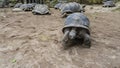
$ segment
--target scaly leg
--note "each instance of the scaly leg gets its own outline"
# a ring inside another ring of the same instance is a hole
[[[85,35],[84,33],[84,47],[89,48],[91,47],[91,40],[90,35],[86,33]]]
[[[70,31],[68,30],[70,29],[65,29],[65,31],[62,41],[62,45],[65,46],[66,46],[67,42],[69,38],[68,37]]]
[[[80,42],[83,42],[84,46],[84,47],[89,48],[91,47],[91,40],[90,36],[85,29],[81,29],[83,30],[80,30],[78,37],[79,38],[83,39],[84,40]]]

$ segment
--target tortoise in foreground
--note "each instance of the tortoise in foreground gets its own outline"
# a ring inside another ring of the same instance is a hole
[[[107,1],[103,2],[103,7],[115,7],[115,5],[114,1],[110,0],[112,1]]]
[[[38,14],[42,15],[46,14],[50,14],[50,12],[48,6],[44,4],[37,4],[33,10],[32,9],[32,13],[35,15]]]
[[[69,16],[67,15],[75,12],[85,12],[84,7],[85,9],[85,5],[83,6],[82,7],[79,3],[73,2],[69,2],[71,3],[67,3],[61,8],[62,16],[63,14],[62,18],[63,17]]]
[[[82,13],[75,13],[71,14],[67,17],[65,21],[65,25],[63,29],[62,30],[64,34],[64,36],[62,40],[62,44],[65,48],[66,47],[73,45],[80,44],[85,44],[82,46],[89,48],[91,47],[91,41],[89,27],[90,23],[88,18]]]

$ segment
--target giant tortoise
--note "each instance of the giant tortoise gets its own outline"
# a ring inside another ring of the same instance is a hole
[[[48,6],[44,4],[37,4],[33,10],[32,9],[32,13],[35,15],[38,14],[42,15],[46,14],[50,14],[50,12]]]
[[[22,3],[18,3],[16,4],[15,4],[14,8],[21,8],[19,7],[23,4]]]
[[[57,9],[61,10],[67,3],[59,3],[55,5],[54,8]]]
[[[20,6],[20,10],[21,9],[25,11],[32,11],[34,7],[34,5],[32,4],[23,4]]]
[[[57,3],[54,7],[55,9],[59,9],[59,7],[63,4],[61,3]]]
[[[14,8],[11,10],[14,12],[20,12],[24,10],[20,9],[20,7],[22,4],[23,3],[19,3],[15,4]]]
[[[84,47],[86,47],[90,48],[91,46],[90,32],[89,27],[90,23],[88,18],[82,13],[74,13],[72,14],[71,14],[67,17],[65,21],[65,25],[63,29],[62,30],[63,34],[64,33],[63,41],[62,39],[62,45],[65,47],[72,46],[70,45],[80,44],[80,43],[84,44]]]
[[[85,12],[84,8],[85,6],[86,5],[82,6],[78,3],[74,2],[69,2],[71,3],[67,3],[64,5],[63,6],[61,9],[62,14],[63,16],[61,17],[66,17],[68,13],[69,14],[76,12]]]
[[[103,7],[115,7],[115,5],[114,1],[110,0],[111,1],[104,1],[103,3]]]

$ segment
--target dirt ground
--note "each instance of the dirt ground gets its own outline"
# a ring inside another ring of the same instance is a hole
[[[60,41],[62,40],[63,34],[61,30],[64,24],[64,20],[66,20],[60,17],[60,12],[57,10],[51,9],[51,15],[41,15],[43,16],[38,15],[34,15],[30,12],[13,12],[9,9],[5,10],[1,9],[0,16],[0,68],[120,68],[120,12],[90,12],[94,10],[95,9],[87,10],[85,13],[89,19],[91,23],[90,27],[91,27],[92,46],[89,50],[89,48],[84,48],[80,46],[75,46],[70,48],[66,50],[63,49]]]

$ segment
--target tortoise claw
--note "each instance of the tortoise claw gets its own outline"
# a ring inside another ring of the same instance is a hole
[[[84,46],[82,47],[89,48],[91,47],[91,40],[89,38],[84,41]]]

